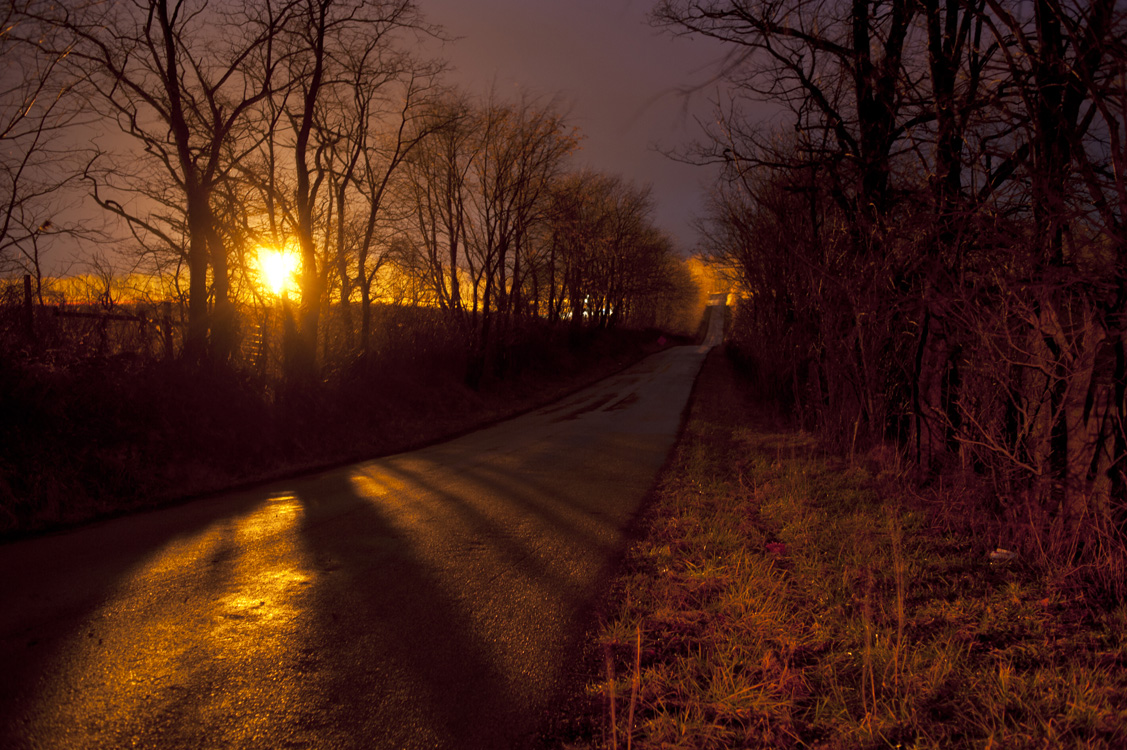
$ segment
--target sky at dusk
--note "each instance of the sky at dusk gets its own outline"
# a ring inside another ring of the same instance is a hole
[[[690,218],[699,212],[703,191],[713,172],[706,168],[679,163],[657,151],[683,146],[701,133],[695,118],[710,118],[715,89],[707,86],[723,50],[709,40],[676,38],[649,25],[650,0],[416,0],[431,22],[442,25],[456,41],[442,46],[441,55],[453,65],[452,80],[471,93],[485,94],[494,86],[499,93],[527,93],[547,99],[558,96],[569,119],[585,135],[576,163],[653,187],[656,225],[672,233],[683,252],[691,251],[696,238]],[[687,98],[678,92],[694,88],[695,93]]]

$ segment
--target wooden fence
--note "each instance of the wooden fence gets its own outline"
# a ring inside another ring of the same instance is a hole
[[[87,321],[90,325],[77,334],[80,339],[94,337],[96,348],[103,352],[110,347],[111,327],[134,328],[133,335],[113,337],[143,341],[146,349],[152,349],[154,342],[164,357],[173,357],[176,349],[175,330],[183,325],[174,314],[172,302],[165,301],[156,306],[132,306],[132,312],[124,306],[113,309],[99,309],[97,305],[85,305],[65,304],[45,305],[36,304],[31,275],[24,275],[18,325],[19,334],[30,349],[37,349],[46,346],[51,342],[63,321]],[[55,325],[47,324],[46,320],[55,321]],[[136,345],[123,348],[136,350]],[[16,301],[10,297],[9,304]]]

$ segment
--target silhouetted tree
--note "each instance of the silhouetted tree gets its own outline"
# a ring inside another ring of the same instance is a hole
[[[291,151],[294,168],[294,231],[301,251],[300,310],[290,358],[292,377],[306,381],[316,376],[317,345],[322,307],[325,302],[329,276],[334,267],[331,249],[332,216],[343,208],[332,191],[329,155],[344,135],[333,128],[340,121],[334,108],[358,92],[365,98],[365,88],[396,77],[401,58],[394,53],[398,33],[405,29],[425,29],[422,19],[414,3],[407,0],[352,0],[343,3],[332,0],[297,0],[297,21],[286,41],[289,88],[281,107],[292,141]],[[340,186],[345,189],[364,150],[363,146],[344,151],[343,163],[352,165]],[[378,213],[379,202],[369,208]]]
[[[81,170],[75,162],[72,136],[91,118],[83,116],[71,91],[76,82],[75,73],[65,65],[65,50],[60,52],[50,35],[52,28],[34,17],[32,4],[12,1],[0,13],[0,271],[17,268],[30,275],[34,282],[33,293],[42,305],[45,247],[59,235],[71,237],[93,234],[66,219],[69,210],[77,201],[74,188]]]
[[[488,101],[478,119],[479,150],[470,165],[472,217],[468,223],[469,248],[483,274],[481,298],[469,379],[472,384],[477,384],[491,359],[496,367],[503,367],[503,351],[519,298],[523,274],[524,248],[530,240],[533,226],[538,219],[551,182],[562,170],[565,157],[573,151],[578,141],[577,133],[566,126],[562,116],[550,106],[545,107],[524,99],[514,104]]]
[[[681,275],[670,238],[653,225],[653,202],[648,189],[634,185],[618,177],[583,171],[566,175],[553,184],[544,243],[549,247],[546,253],[548,294],[546,316],[559,321],[565,310],[572,326],[614,327],[632,315],[649,318],[654,314],[653,301],[669,294],[682,297]]]
[[[1067,550],[1105,530],[1124,500],[1123,376],[1123,182],[1125,13],[1113,3],[967,1],[933,2],[750,3],[739,0],[668,0],[659,4],[655,19],[678,33],[705,34],[731,45],[724,72],[731,96],[696,157],[725,165],[705,226],[712,255],[738,270],[750,295],[740,319],[743,330],[779,389],[838,436],[899,437],[909,443],[922,467],[933,471],[954,460],[981,473],[996,488],[1000,506]],[[763,97],[783,105],[788,119],[780,130],[745,121],[743,103]]]
[[[180,245],[189,276],[186,357],[196,362],[208,356],[209,332],[212,354],[225,359],[233,343],[233,312],[230,305],[227,249],[223,247],[212,203],[213,191],[257,145],[241,136],[262,113],[258,105],[273,92],[278,34],[289,20],[290,8],[286,2],[217,3],[206,0],[136,0],[120,3],[67,6],[42,2],[32,14],[58,31],[56,41],[68,62],[84,74],[84,94],[97,110],[138,143],[142,159],[133,170],[117,162],[103,170],[88,168],[85,176],[92,181],[97,202],[130,223],[135,232],[154,235],[171,245]],[[141,203],[129,200],[139,176],[147,182],[167,179],[179,194],[174,198],[169,190],[141,189]],[[209,294],[214,300],[214,309],[208,309]]]
[[[390,247],[389,235],[403,233],[399,227],[393,229],[385,214],[391,214],[390,206],[395,206],[395,224],[405,224],[413,208],[409,205],[395,204],[393,183],[416,148],[450,124],[453,115],[435,102],[437,68],[421,66],[406,72],[399,93],[398,111],[368,123],[370,129],[374,124],[387,126],[389,132],[368,134],[360,153],[359,173],[354,178],[362,223],[357,234],[355,254],[356,284],[361,296],[361,320],[360,339],[362,351],[367,352],[370,340],[373,285],[383,263],[385,253]],[[377,245],[377,234],[383,219],[383,241]],[[342,286],[342,301],[346,303],[350,296]],[[348,195],[342,190],[338,200],[343,201]],[[342,278],[352,271],[350,266],[347,271],[342,269]],[[342,221],[340,235],[344,236]]]
[[[426,276],[440,307],[461,321],[468,321],[461,280],[463,271],[471,278],[469,312],[476,312],[478,304],[477,289],[477,270],[466,250],[469,173],[476,149],[476,116],[471,104],[452,95],[440,107],[442,126],[414,150],[408,161],[400,200],[410,208],[409,234],[425,259]]]

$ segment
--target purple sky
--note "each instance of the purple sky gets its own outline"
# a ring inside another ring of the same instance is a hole
[[[699,128],[693,117],[710,117],[714,89],[700,91],[687,102],[676,91],[707,82],[721,51],[707,40],[672,38],[647,24],[650,0],[416,0],[430,21],[444,26],[448,34],[461,39],[444,46],[441,53],[455,68],[451,78],[471,93],[485,93],[494,85],[499,92],[524,91],[549,98],[559,94],[572,123],[586,135],[576,160],[579,164],[653,187],[656,223],[671,233],[683,251],[691,250],[696,238],[689,220],[700,209],[700,196],[712,173],[707,169],[677,163],[653,149],[682,146],[698,136]]]

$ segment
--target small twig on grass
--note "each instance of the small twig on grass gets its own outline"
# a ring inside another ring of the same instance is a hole
[[[894,559],[894,570],[896,582],[897,600],[897,637],[894,655],[894,677],[897,687],[900,683],[901,663],[901,656],[906,620],[905,564],[902,541],[902,528],[898,512],[894,511],[888,515],[888,527]]]
[[[639,693],[640,687],[640,665],[641,643],[641,632],[640,623],[637,625],[636,636],[634,668],[631,689],[631,694],[628,712],[628,720],[626,730],[627,746],[627,750],[631,750],[633,733],[635,708]]]
[[[604,647],[606,670],[606,688],[610,717],[609,726],[610,724],[611,744],[612,750],[617,750],[617,736],[616,703],[613,660],[609,644]]]
[[[877,712],[877,699],[875,685],[873,630],[872,601],[874,590],[873,572],[871,567],[865,566],[865,588],[862,611],[864,634],[863,666],[862,677],[862,698],[866,715],[866,726],[872,731],[872,722]],[[868,690],[865,689],[868,682]]]

